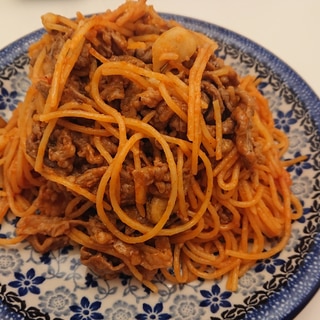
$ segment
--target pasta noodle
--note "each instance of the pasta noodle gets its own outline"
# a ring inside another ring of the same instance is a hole
[[[158,273],[173,283],[186,283],[199,278],[212,280],[228,275],[227,288],[236,291],[238,279],[259,259],[268,258],[283,249],[290,235],[291,222],[302,215],[301,204],[290,191],[291,179],[284,167],[304,158],[281,161],[288,146],[287,136],[274,127],[268,103],[257,88],[258,80],[249,75],[242,78],[214,54],[218,44],[205,36],[185,28],[174,21],[165,21],[143,0],[126,2],[115,10],[87,17],[78,13],[75,20],[49,13],[41,17],[47,34],[29,48],[31,85],[23,102],[19,104],[8,123],[0,129],[1,219],[9,209],[19,219],[14,239],[0,239],[1,246],[28,240],[37,251],[44,252],[56,249],[70,243],[80,245],[81,261],[100,276],[107,279],[116,277],[121,273],[131,274],[155,292],[157,288],[153,281]],[[276,244],[270,248],[269,238],[277,239]]]

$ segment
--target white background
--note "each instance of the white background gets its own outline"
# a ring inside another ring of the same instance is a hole
[[[153,4],[157,11],[180,14],[208,21],[229,29],[249,38],[270,51],[284,61],[301,76],[316,93],[320,98],[320,0],[268,0],[264,1],[250,0],[179,0],[148,0],[148,4]],[[40,16],[49,11],[70,17],[74,17],[77,11],[87,14],[104,11],[108,8],[114,9],[125,0],[0,0],[0,49],[30,32],[42,27]],[[299,320],[320,319],[320,291],[295,319]]]

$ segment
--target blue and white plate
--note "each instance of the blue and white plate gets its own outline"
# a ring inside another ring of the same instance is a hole
[[[269,100],[274,116],[276,126],[282,129],[289,135],[291,143],[287,158],[302,154],[310,155],[308,161],[288,168],[293,178],[293,190],[304,203],[304,216],[293,224],[292,235],[288,244],[282,252],[271,259],[260,261],[240,280],[238,292],[229,292],[225,290],[225,280],[217,281],[198,281],[185,285],[172,285],[158,278],[159,294],[153,294],[134,279],[125,275],[113,281],[105,281],[98,278],[79,262],[78,249],[70,246],[61,250],[42,255],[35,252],[27,242],[14,246],[0,247],[0,319],[44,319],[49,320],[68,319],[77,320],[100,319],[113,320],[136,319],[140,320],[155,319],[161,320],[172,319],[178,320],[221,319],[292,319],[312,297],[320,283],[320,234],[319,230],[320,198],[320,103],[319,99],[303,80],[287,65],[265,49],[238,34],[212,24],[186,17],[164,14],[164,17],[176,19],[187,27],[202,32],[216,40],[220,45],[218,55],[223,58],[241,74],[253,73],[262,79],[260,88]],[[29,84],[27,77],[28,67],[27,47],[42,35],[43,30],[39,30],[16,41],[0,52],[0,115],[8,119],[18,102],[22,101]],[[0,227],[0,237],[11,237],[17,220],[12,216],[8,216]]]

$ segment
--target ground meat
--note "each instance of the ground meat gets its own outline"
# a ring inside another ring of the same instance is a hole
[[[135,57],[136,56],[126,55],[114,55],[108,60],[113,61],[123,61],[131,64],[135,66],[137,66],[141,68],[145,68],[146,67],[145,63],[141,60]]]
[[[236,93],[235,87],[229,86],[226,88],[219,88],[219,92],[223,101],[224,101],[224,104],[229,111],[230,112],[234,111],[233,110],[239,103],[240,98],[239,97]]]
[[[128,87],[125,92],[125,96],[123,100],[121,100],[120,106],[121,110],[121,114],[129,118],[136,118],[138,114],[137,111],[139,111],[142,106],[140,100],[139,95],[142,91],[142,89],[136,85],[132,83],[128,86]]]
[[[83,103],[92,104],[92,101],[88,98],[87,93],[85,89],[85,82],[78,77],[73,74],[69,77],[69,78],[61,97],[60,104],[62,105],[69,102],[76,101],[80,103]]]
[[[137,195],[140,199],[144,199],[143,204],[147,201],[147,196],[159,196],[163,198],[167,198],[169,196],[171,188],[170,180],[170,176],[167,164],[159,161],[155,161],[154,165],[145,166],[140,169],[135,169],[132,165],[124,164],[120,173],[120,204],[127,207],[136,204],[136,199]]]
[[[145,16],[143,22],[140,22],[140,21],[135,24],[135,33],[136,35],[153,34],[159,34],[167,30],[168,30],[168,24],[158,19],[157,20],[157,21],[152,23],[152,22],[150,18],[151,17]]]
[[[235,122],[230,118],[228,118],[222,122],[222,133],[225,135],[229,135],[233,134],[235,125]]]
[[[159,90],[156,89],[152,87],[148,87],[145,91],[142,91],[139,95],[140,100],[142,105],[151,108],[155,108],[162,99],[162,97],[159,91]]]
[[[222,109],[222,132],[225,137],[232,138],[247,167],[251,165],[255,162],[257,157],[253,143],[252,132],[252,119],[254,111],[254,100],[248,96],[248,94],[238,87],[234,88],[238,83],[237,75],[230,67],[230,71],[228,74],[228,80],[222,80],[220,76],[221,83],[217,86],[214,82],[206,80],[202,80],[202,89],[212,101],[217,99]],[[205,112],[205,118],[208,130],[214,138],[215,136],[215,122],[213,109],[209,103],[209,108]],[[210,72],[206,72],[206,78],[210,78]],[[214,76],[211,77],[214,81]]]
[[[161,132],[165,132],[168,125],[168,123],[172,117],[173,117],[174,113],[168,106],[164,101],[163,101],[158,104],[156,108],[155,107],[156,112],[153,118],[151,119],[150,124],[159,131]]]
[[[90,71],[91,60],[92,61],[93,61],[93,57],[91,56],[89,51],[91,46],[90,45],[89,43],[85,43],[77,60],[75,64],[73,69],[73,73],[78,74],[76,75],[81,76],[83,77],[88,75]]]
[[[110,31],[111,41],[111,45],[112,51],[114,55],[119,55],[128,54],[128,50],[127,48],[128,46],[126,38],[123,35],[116,31],[112,30]]]
[[[104,279],[112,279],[116,277],[127,269],[124,263],[118,259],[110,255],[103,254],[99,252],[92,250],[88,248],[82,247],[80,251],[80,255],[81,263],[86,266],[90,269],[96,274]]]
[[[140,169],[136,169],[132,171],[133,181],[134,179],[134,185],[138,188],[139,192],[145,192],[145,200],[147,197],[147,193],[165,198],[167,198],[169,194],[171,189],[170,180],[170,176],[168,166],[166,163],[159,161],[155,161],[154,166],[147,166]]]
[[[143,110],[157,107],[159,103],[162,99],[162,97],[157,89],[149,87],[145,90],[143,90],[138,86],[132,83],[130,83],[126,89],[124,95],[123,99],[121,101],[120,106],[121,112],[124,116],[132,118],[142,118]]]
[[[252,132],[251,133],[252,127],[252,116],[253,110],[245,105],[240,105],[236,107],[232,113],[232,118],[236,121],[235,136],[235,141],[238,151],[243,157],[245,163],[247,167],[255,163],[256,159],[256,156],[253,143]]]
[[[130,51],[128,51],[127,46],[127,41],[125,37],[117,31],[107,28],[103,29],[101,28],[98,32],[92,31],[91,33],[92,37],[88,37],[89,42],[92,38],[93,39],[91,43],[94,48],[101,54],[105,57],[109,58],[114,55],[122,55],[127,54],[132,55]],[[101,41],[97,41],[98,38]]]
[[[233,218],[233,214],[226,208],[225,207],[221,207],[218,211],[217,213],[218,213],[220,220],[221,224],[227,224],[231,222]]]
[[[112,156],[114,156],[118,150],[117,141],[114,141],[113,137],[102,137],[101,139],[101,143],[107,152]]]
[[[47,98],[51,85],[49,82],[50,80],[47,78],[41,78],[43,79],[38,79],[40,80],[36,83],[36,87],[37,89],[45,99]]]
[[[210,96],[211,100],[211,101],[218,100],[220,105],[221,111],[223,114],[224,110],[224,103],[220,95],[220,93],[218,89],[212,82],[206,81],[202,81],[201,85],[203,90]],[[213,120],[212,119],[208,119],[208,115],[205,120],[209,122]],[[213,118],[213,115],[212,116]]]
[[[106,279],[111,279],[115,277],[120,273],[131,274],[126,264],[127,263],[135,266],[139,265],[141,270],[144,275],[144,278],[148,278],[149,271],[157,272],[159,268],[169,268],[172,264],[172,254],[169,240],[165,237],[156,238],[152,246],[147,244],[133,245],[127,244],[117,239],[112,245],[106,246],[103,253],[99,252],[82,247],[80,251],[81,257],[81,262],[93,271],[93,272]]]
[[[135,56],[139,59],[141,60],[147,64],[151,64],[152,62],[152,43],[149,43],[145,49],[137,49],[135,52]]]
[[[38,207],[42,215],[54,217],[60,217],[64,216],[65,209],[70,200],[73,198],[73,195],[66,190],[65,187],[54,182],[46,181],[47,182],[40,186],[39,191],[37,202],[38,202]]]
[[[92,216],[94,217],[90,217],[89,222],[88,220],[86,228],[89,235],[94,241],[100,244],[107,245],[112,244],[114,241],[114,235],[109,232],[106,228],[103,223],[99,220],[97,216]]]
[[[102,167],[92,168],[87,170],[82,174],[77,177],[76,177],[74,182],[83,188],[87,189],[88,190],[95,190],[96,185],[97,186],[106,170],[107,170],[107,167],[103,166]]]
[[[120,173],[120,200],[121,204],[126,206],[135,204],[135,189],[134,182],[132,176],[132,172],[134,168],[132,164],[128,165],[125,163]]]
[[[119,100],[124,98],[125,97],[125,93],[124,82],[123,78],[119,76],[112,76],[105,78],[104,82],[100,81],[100,86],[102,89],[100,93],[101,98],[106,101],[111,102],[115,100]]]
[[[142,249],[142,262],[141,264],[145,269],[152,270],[160,268],[166,268],[171,266],[173,257],[172,256],[171,246],[168,237],[157,237],[155,240],[154,246],[146,245],[141,245]]]
[[[45,129],[46,125],[44,122],[40,122],[36,121],[34,122],[33,123],[32,130],[31,134],[27,137],[26,146],[26,151],[29,156],[35,159],[38,151],[39,144],[43,134],[43,130]]]
[[[205,72],[208,71],[212,71],[220,69],[224,66],[224,62],[220,57],[219,59],[216,55],[212,55],[209,60],[207,64]]]
[[[83,158],[84,158],[87,163],[91,165],[103,165],[105,161],[102,155],[97,151],[92,142],[90,138],[90,137],[77,133],[73,132],[75,133],[72,133],[72,137],[76,148],[76,153],[78,157]]]
[[[65,129],[61,129],[57,128],[53,132],[50,138],[50,145],[48,149],[48,159],[51,161],[56,163],[58,167],[66,170],[66,172],[72,172],[73,168],[74,156],[75,156],[76,148],[73,142],[73,140],[69,130]]]
[[[65,247],[66,246],[70,243],[70,240],[68,236],[59,236],[55,237],[40,235],[42,234],[38,234],[36,235],[32,235],[27,238],[30,243],[37,252],[44,253],[50,252],[50,251]]]
[[[233,136],[234,133],[235,123],[231,118],[227,118],[226,120],[222,122],[222,131],[223,135]],[[207,128],[210,134],[214,137],[216,136],[216,126],[214,125],[207,125]]]
[[[175,115],[170,119],[169,126],[171,130],[170,132],[170,136],[175,136],[184,139],[186,138],[187,126],[187,125],[179,116]]]
[[[16,231],[18,235],[28,235],[39,234],[46,235],[52,237],[58,237],[67,234],[70,230],[72,223],[68,220],[58,217],[50,217],[42,215],[30,215],[22,217],[18,222]]]

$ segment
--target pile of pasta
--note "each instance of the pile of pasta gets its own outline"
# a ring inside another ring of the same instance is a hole
[[[125,2],[116,9],[88,17],[78,13],[74,20],[48,12],[42,18],[46,33],[29,48],[31,84],[23,102],[19,104],[6,125],[0,129],[1,218],[9,211],[19,218],[14,238],[0,239],[1,246],[28,240],[38,252],[47,252],[70,244],[79,245],[81,261],[102,278],[111,279],[122,273],[132,275],[153,291],[158,291],[154,279],[160,275],[174,283],[186,283],[198,279],[217,279],[227,275],[227,289],[236,290],[239,278],[260,259],[268,258],[282,250],[290,237],[292,221],[302,215],[302,205],[290,191],[291,179],[285,168],[290,162],[281,160],[288,147],[288,140],[284,133],[275,128],[268,103],[257,88],[259,80],[252,76],[240,77],[233,68],[216,56],[217,42],[199,33],[185,28],[175,21],[167,21],[143,0]]]

